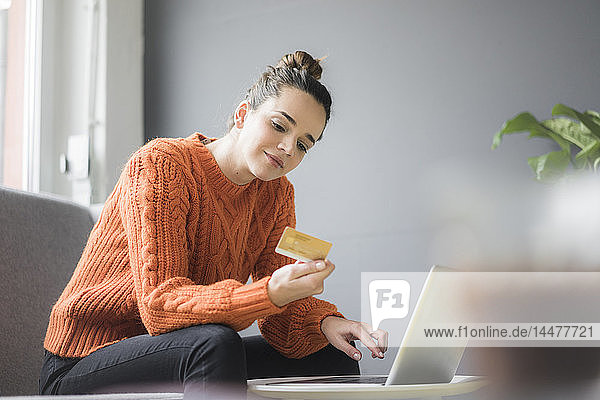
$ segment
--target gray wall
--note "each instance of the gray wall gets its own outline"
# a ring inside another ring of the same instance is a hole
[[[331,300],[350,318],[360,319],[360,273],[370,271],[424,271],[433,263],[460,266],[476,262],[513,263],[527,258],[531,233],[548,187],[534,182],[526,159],[553,149],[551,144],[538,139],[527,141],[524,135],[508,137],[498,150],[490,151],[492,137],[505,120],[526,109],[541,119],[550,117],[551,107],[559,101],[581,110],[600,108],[600,3],[596,1],[524,0],[370,1],[245,1],[147,0],[145,14],[145,139],[157,136],[186,136],[197,129],[211,136],[224,135],[226,118],[267,64],[273,64],[286,52],[302,48],[317,57],[327,55],[322,82],[332,90],[334,112],[323,141],[290,176],[296,188],[298,228],[334,242],[331,256],[338,268],[327,282],[324,298]],[[389,361],[376,362],[363,361],[365,372],[385,372]]]

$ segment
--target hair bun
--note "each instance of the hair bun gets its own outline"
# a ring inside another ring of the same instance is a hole
[[[299,70],[305,69],[312,77],[318,80],[321,78],[322,72],[322,68],[319,63],[321,59],[315,60],[311,55],[304,51],[299,50],[293,53],[284,55],[275,68],[295,68]]]

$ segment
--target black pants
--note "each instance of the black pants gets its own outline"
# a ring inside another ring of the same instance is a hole
[[[261,336],[241,337],[231,328],[215,323],[190,327],[156,336],[142,335],[126,339],[98,350],[83,358],[61,358],[47,351],[41,373],[40,384],[40,394],[77,394],[131,392],[184,392],[184,398],[245,398],[246,379],[293,376],[360,374],[358,363],[330,345],[319,351],[302,359],[290,359],[283,356],[270,346]]]

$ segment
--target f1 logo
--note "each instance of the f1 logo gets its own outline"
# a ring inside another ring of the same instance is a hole
[[[410,294],[410,284],[404,280],[374,280],[369,283],[369,294],[372,326],[376,331],[382,321],[388,319],[399,319],[404,318],[408,315]]]

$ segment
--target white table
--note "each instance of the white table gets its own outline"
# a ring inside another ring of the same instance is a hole
[[[447,383],[402,385],[385,386],[374,384],[304,384],[300,383],[284,384],[286,382],[304,379],[314,379],[314,377],[300,378],[277,378],[248,380],[248,392],[263,397],[281,399],[405,399],[411,398],[440,399],[444,396],[448,396],[469,393],[477,390],[486,385],[486,381],[482,377],[468,376],[455,376],[451,382]],[[272,383],[280,383],[273,386]]]

